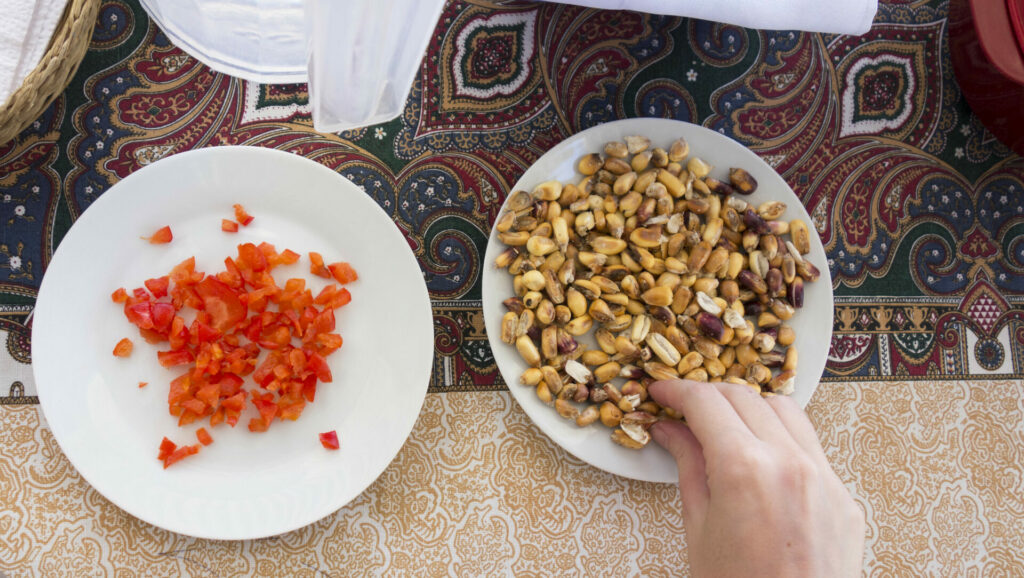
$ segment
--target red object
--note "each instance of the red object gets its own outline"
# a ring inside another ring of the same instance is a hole
[[[214,442],[212,438],[205,428],[199,428],[196,432],[197,439],[202,445],[207,446]]]
[[[222,219],[222,223],[221,227],[222,231],[227,232],[237,232],[239,228],[238,223],[228,219]]]
[[[358,275],[348,262],[338,262],[328,265],[331,274],[339,283],[344,284],[358,280]]]
[[[143,237],[144,240],[148,240],[152,244],[165,244],[171,242],[173,238],[172,232],[169,226],[164,226],[158,230],[150,237]]]
[[[331,431],[319,434],[320,441],[324,448],[331,450],[337,450],[341,447],[335,430],[331,430]]]
[[[113,355],[119,357],[128,357],[131,353],[133,349],[133,344],[131,340],[127,338],[122,338],[116,345],[113,351]]]
[[[248,214],[244,208],[241,204],[234,204],[233,206],[236,218],[239,223],[244,226],[248,226],[254,218]]]
[[[1024,0],[951,0],[949,9],[950,51],[955,73],[965,98],[975,114],[993,135],[1017,153],[1024,155]]]

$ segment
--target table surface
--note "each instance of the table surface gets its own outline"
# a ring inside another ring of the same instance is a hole
[[[721,131],[753,149],[783,175],[805,204],[826,247],[836,295],[834,335],[826,374],[808,409],[831,462],[868,514],[865,572],[880,575],[989,575],[1024,568],[1024,162],[993,138],[970,112],[955,82],[946,41],[946,2],[882,2],[872,31],[861,37],[758,31],[699,21],[546,4],[452,1],[446,6],[401,117],[389,123],[329,136],[313,132],[305,85],[260,85],[214,73],[169,43],[134,1],[106,0],[88,53],[69,87],[32,126],[0,150],[0,363],[0,568],[12,574],[172,574],[371,572],[478,575],[500,573],[664,574],[685,567],[686,557],[676,487],[623,480],[592,468],[564,453],[537,430],[511,398],[493,362],[481,319],[479,273],[489,227],[508,189],[538,156],[573,133],[613,119],[640,116],[674,117]],[[326,165],[364,187],[414,242],[434,305],[436,358],[425,407],[408,443],[382,477],[350,505],[310,526],[272,539],[215,543],[176,535],[132,519],[88,486],[63,456],[40,413],[30,368],[31,313],[39,283],[58,243],[79,214],[110,186],[147,163],[187,149],[242,144],[288,150]]]

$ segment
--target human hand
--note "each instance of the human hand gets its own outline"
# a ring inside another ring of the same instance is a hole
[[[648,387],[650,395],[662,406],[670,407],[686,417],[687,425],[677,421],[662,421],[651,428],[652,437],[672,454],[677,462],[690,565],[694,576],[801,576],[844,577],[861,575],[865,529],[864,514],[828,463],[812,425],[797,404],[786,396],[764,398],[747,386],[674,380],[657,382]]]

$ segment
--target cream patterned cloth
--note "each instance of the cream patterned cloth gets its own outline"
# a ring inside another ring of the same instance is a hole
[[[298,575],[499,575],[587,575],[618,576],[679,574],[688,567],[676,486],[629,481],[601,472],[569,456],[536,429],[507,392],[430,394],[409,441],[386,472],[349,506],[310,526],[275,538],[236,542],[201,541],[161,530],[132,518],[91,489],[67,462],[42,420],[38,405],[0,407],[0,566],[9,575]],[[808,408],[832,464],[868,514],[865,574],[873,576],[978,576],[1017,575],[1024,566],[1024,384],[1013,381],[823,383]]]

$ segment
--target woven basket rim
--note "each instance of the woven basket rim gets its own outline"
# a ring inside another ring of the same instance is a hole
[[[14,91],[0,108],[0,146],[5,145],[40,116],[53,101],[67,86],[75,74],[88,48],[101,0],[68,0],[57,26],[39,63],[26,77],[19,88]]]

